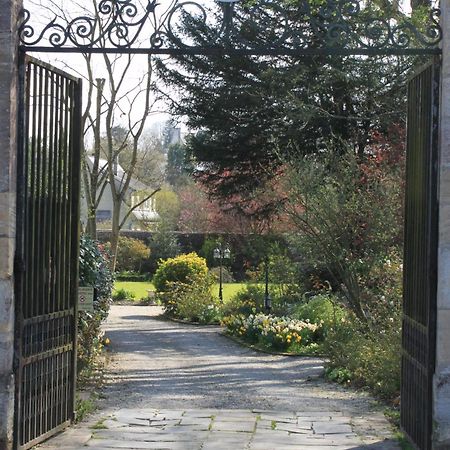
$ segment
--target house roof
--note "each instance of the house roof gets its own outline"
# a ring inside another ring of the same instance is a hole
[[[146,191],[151,189],[149,186],[133,177],[131,177],[129,184],[129,189],[132,191]],[[127,176],[125,171],[120,164],[117,164],[117,170],[115,175],[115,179],[118,189],[125,183]],[[100,158],[99,161],[99,172],[101,173],[107,170],[108,166],[108,161],[104,159]],[[94,156],[87,156],[89,166],[92,168],[94,163]]]

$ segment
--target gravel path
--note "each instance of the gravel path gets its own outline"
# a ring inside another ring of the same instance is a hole
[[[302,433],[280,428],[280,424],[291,424],[295,429],[306,424],[308,436],[322,439],[313,441],[314,448],[354,448],[388,449],[399,448],[390,439],[390,428],[382,413],[375,408],[373,400],[368,396],[323,380],[323,360],[315,358],[274,356],[256,352],[242,347],[221,335],[219,327],[200,327],[164,321],[160,317],[162,310],[158,307],[128,306],[114,306],[105,327],[106,334],[110,338],[112,357],[100,409],[90,420],[49,441],[46,446],[52,448],[79,448],[85,445],[100,448],[162,448],[179,449],[200,448],[236,449],[253,448],[274,449],[289,448],[310,448],[297,439],[306,439]],[[222,445],[223,437],[214,441],[214,431],[237,434],[239,438],[250,432],[254,447],[247,438],[246,444]],[[135,436],[147,436],[149,425],[157,425],[162,432],[144,440],[146,445],[130,444],[132,440],[124,431],[133,430]],[[94,431],[88,427],[100,420],[109,420],[107,430],[96,430],[96,439],[90,439]],[[197,441],[191,437],[184,444],[173,436],[187,436],[191,433],[200,438],[200,430],[206,433],[204,440]],[[277,444],[271,442],[265,434],[278,429]],[[214,424],[227,423],[225,430],[215,429],[210,421],[222,418]],[[163,446],[159,440],[169,435],[171,444]],[[198,425],[192,429],[179,428],[184,417],[185,425]],[[260,419],[267,416],[264,427]],[[145,427],[136,435],[139,426]],[[125,444],[122,436],[128,436]]]

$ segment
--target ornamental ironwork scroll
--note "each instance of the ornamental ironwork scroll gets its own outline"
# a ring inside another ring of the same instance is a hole
[[[100,0],[95,3],[95,10],[69,19],[59,13],[45,24],[34,24],[32,15],[29,10],[24,9],[19,30],[21,47],[27,51],[106,53],[203,54],[215,52],[253,54],[287,54],[431,54],[440,52],[439,44],[442,39],[442,30],[439,23],[440,9],[430,9],[427,21],[421,25],[406,15],[395,11],[390,13],[365,6],[363,2],[355,0],[324,0],[313,5],[307,0],[282,4],[276,0],[145,0],[144,4],[137,0]]]

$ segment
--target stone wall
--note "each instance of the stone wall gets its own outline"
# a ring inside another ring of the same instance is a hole
[[[440,204],[439,223],[438,283],[437,301],[438,305],[437,318],[437,352],[436,371],[434,383],[434,423],[435,427],[434,444],[434,449],[450,449],[450,33],[450,0],[441,0],[442,16],[442,27],[444,31],[441,102],[440,145],[440,161],[439,200]]]
[[[17,110],[17,33],[16,29],[17,15],[20,6],[18,0],[0,0],[0,149],[0,450],[8,450],[12,448],[14,400],[13,352],[14,342],[14,304],[13,269],[15,234],[15,170]]]

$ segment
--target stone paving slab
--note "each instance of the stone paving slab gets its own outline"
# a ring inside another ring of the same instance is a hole
[[[81,424],[39,446],[44,449],[63,450],[89,448],[104,449],[199,450],[321,450],[368,449],[391,450],[399,448],[395,442],[385,440],[385,436],[362,435],[354,425],[352,417],[331,412],[312,414],[308,416],[286,411],[204,410],[135,410],[129,409],[108,413],[95,423],[90,422],[90,427]]]

